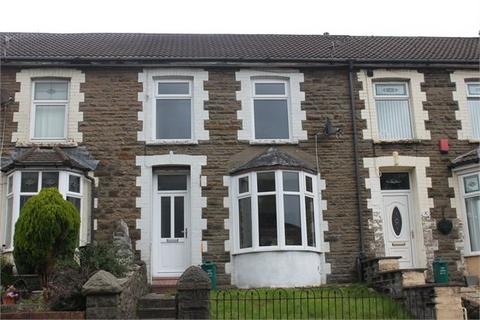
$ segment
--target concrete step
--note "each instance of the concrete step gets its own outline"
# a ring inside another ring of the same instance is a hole
[[[151,290],[153,293],[162,293],[166,294],[168,293],[172,294],[176,293],[176,289],[178,278],[179,277],[164,277],[162,278],[154,278],[152,279]]]
[[[175,319],[176,317],[176,308],[142,308],[137,310],[137,317],[140,319]]]
[[[176,307],[175,296],[173,295],[165,294],[151,293],[144,296],[139,299],[137,304],[137,308],[141,309],[158,308],[174,308]]]

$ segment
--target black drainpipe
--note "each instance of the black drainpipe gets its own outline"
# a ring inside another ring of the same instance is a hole
[[[348,75],[349,81],[350,108],[353,134],[352,135],[354,161],[355,163],[356,190],[357,200],[357,214],[359,229],[360,252],[357,261],[357,273],[359,281],[363,280],[362,270],[361,263],[365,256],[364,236],[362,218],[362,204],[361,187],[361,183],[359,169],[359,160],[357,140],[357,132],[356,115],[355,104],[354,89],[353,80],[354,62],[349,60],[349,71]]]

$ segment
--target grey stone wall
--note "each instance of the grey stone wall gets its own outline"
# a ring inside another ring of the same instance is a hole
[[[138,299],[149,291],[149,287],[147,282],[146,269],[144,264],[136,266],[133,270],[129,272],[125,278],[118,279],[109,273],[101,270],[91,277],[83,287],[82,292],[86,297],[86,319],[129,319],[136,318],[136,307]]]
[[[183,273],[178,282],[177,287],[177,298],[178,313],[177,317],[180,319],[209,319],[210,315],[210,292],[211,284],[207,273],[197,266],[191,266]]]

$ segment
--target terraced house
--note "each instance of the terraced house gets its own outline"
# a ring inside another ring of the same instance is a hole
[[[1,37],[1,239],[5,253],[11,251],[14,225],[26,200],[44,187],[54,186],[78,208],[81,219],[80,244],[110,238],[114,221],[122,219],[128,223],[138,257],[146,263],[150,280],[178,277],[187,267],[208,260],[217,263],[219,284],[243,287],[305,286],[354,281],[358,276],[358,261],[374,257],[398,257],[401,269],[427,268],[427,279],[432,278],[432,262],[438,257],[447,262],[450,279],[461,280],[464,275],[480,275],[480,104],[479,41],[474,38],[380,37],[314,35],[69,34],[3,33]]]

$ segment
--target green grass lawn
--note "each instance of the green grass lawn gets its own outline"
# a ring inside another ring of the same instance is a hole
[[[413,318],[402,306],[386,296],[380,294],[361,285],[350,285],[348,286],[334,286],[299,289],[259,289],[245,290],[235,289],[212,291],[210,301],[211,319],[408,319]]]

